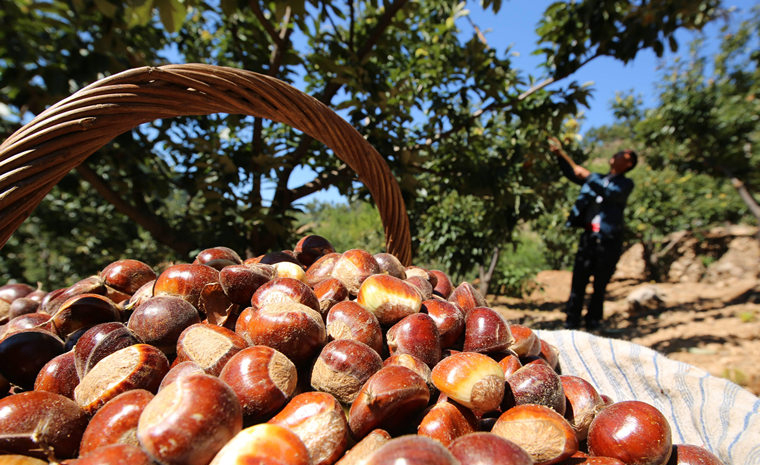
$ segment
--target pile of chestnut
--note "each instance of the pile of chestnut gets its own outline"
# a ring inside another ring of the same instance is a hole
[[[640,401],[614,401],[579,376],[561,375],[557,350],[525,325],[511,324],[467,281],[455,286],[446,272],[402,265],[393,255],[356,249],[339,252],[322,236],[304,236],[292,249],[243,260],[230,248],[214,247],[200,252],[192,263],[171,264],[158,271],[138,260],[116,260],[98,273],[62,289],[46,292],[23,283],[0,286],[0,464],[261,465],[431,465],[630,464],[645,465],[721,463],[715,455],[698,445],[673,445],[668,421],[655,407]]]

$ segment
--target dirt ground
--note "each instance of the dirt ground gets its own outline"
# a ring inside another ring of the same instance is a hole
[[[760,364],[757,357],[760,352],[760,279],[725,279],[715,283],[696,282],[686,283],[643,283],[631,280],[613,280],[609,286],[605,308],[605,328],[598,333],[603,336],[631,341],[653,349],[669,357],[704,369],[716,376],[727,378],[760,396]],[[505,312],[510,319],[536,329],[560,329],[564,320],[563,307],[569,293],[571,275],[570,271],[544,271],[536,277],[538,288],[523,299],[489,297],[489,303]],[[659,308],[637,312],[636,317],[630,317],[628,297],[633,292],[646,286],[661,298]]]

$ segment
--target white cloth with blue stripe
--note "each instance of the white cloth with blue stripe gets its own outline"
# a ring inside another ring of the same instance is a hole
[[[630,342],[596,336],[580,331],[558,331],[538,330],[539,337],[558,348],[561,373],[579,376],[593,384],[599,392],[610,396],[614,401],[637,400],[649,403],[659,409],[670,421],[673,444],[693,444],[705,447],[716,455],[727,465],[760,465],[760,399],[749,391],[725,379],[711,375],[706,371],[685,363],[673,360],[648,348]]]

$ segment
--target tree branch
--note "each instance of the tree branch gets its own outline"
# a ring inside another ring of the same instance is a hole
[[[84,164],[80,164],[76,169],[80,176],[92,186],[105,200],[113,205],[116,209],[149,232],[153,238],[184,256],[197,247],[192,241],[186,239],[187,235],[175,230],[161,218],[155,215],[146,208],[138,208],[127,202],[116,192],[110,188],[106,182],[102,180],[98,174]]]

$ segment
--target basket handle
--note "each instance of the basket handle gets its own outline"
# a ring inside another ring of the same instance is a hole
[[[118,135],[134,128],[140,124],[161,118],[218,113],[246,114],[286,124],[323,143],[356,172],[359,179],[367,187],[375,202],[383,224],[387,250],[408,266],[411,262],[411,241],[408,217],[400,189],[387,164],[376,150],[348,123],[324,104],[278,79],[250,71],[205,64],[185,64],[131,69],[97,81],[47,109],[0,144],[0,248],[4,244],[57,182],[89,156]]]

